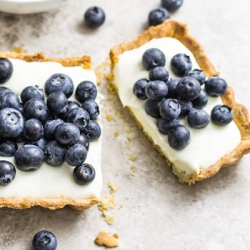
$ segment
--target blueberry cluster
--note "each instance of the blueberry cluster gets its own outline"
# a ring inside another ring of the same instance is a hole
[[[95,101],[97,94],[97,88],[91,81],[84,81],[79,84],[76,89],[75,96],[78,102],[67,100],[74,93],[74,85],[72,80],[67,74],[57,73],[48,78],[45,84],[45,91],[48,97],[46,103],[43,90],[36,86],[29,86],[24,89],[21,94],[21,99],[9,89],[5,87],[0,87],[0,156],[6,157],[10,157],[14,156],[15,166],[22,171],[33,171],[39,169],[42,165],[44,161],[54,167],[62,165],[65,160],[68,165],[75,167],[73,175],[76,182],[80,185],[84,185],[91,182],[95,177],[95,169],[89,164],[85,163],[90,142],[99,138],[101,134],[101,129],[98,123],[94,121],[99,116],[99,106]],[[0,185],[6,185],[12,181],[15,177],[16,171],[14,165],[6,161],[0,161]],[[14,68],[8,59],[0,59],[0,65],[2,60],[6,66],[4,69],[0,67],[0,79],[5,78],[5,82],[9,79]],[[17,143],[23,143],[18,149]]]
[[[187,117],[187,122],[190,127],[197,129],[206,127],[210,121],[210,115],[203,109],[206,105],[208,101],[208,96],[215,97],[223,95],[227,89],[227,84],[225,80],[216,76],[212,77],[207,80],[203,71],[196,69],[192,70],[192,63],[188,55],[182,54],[178,54],[173,57],[170,62],[171,68],[175,75],[181,78],[175,78],[169,79],[169,73],[165,67],[166,59],[162,51],[155,48],[151,48],[144,53],[142,59],[142,63],[144,67],[149,73],[149,80],[145,79],[138,80],[134,85],[133,92],[136,97],[141,100],[146,100],[145,105],[145,110],[148,115],[158,119],[158,128],[161,133],[168,136],[169,145],[173,148],[179,150],[185,148],[190,142],[190,131],[184,126],[179,124],[179,118]],[[225,125],[231,122],[233,118],[232,109],[225,105],[218,105],[211,111],[211,118],[214,123],[221,126]],[[200,86],[205,85],[205,90]]]

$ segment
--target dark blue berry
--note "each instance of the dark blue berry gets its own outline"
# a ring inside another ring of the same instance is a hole
[[[65,121],[66,121],[68,115],[71,110],[75,108],[79,108],[80,106],[80,104],[74,101],[68,101],[68,107],[67,112],[63,114],[59,114],[59,118],[60,118]]]
[[[203,128],[207,126],[209,124],[210,118],[207,112],[201,109],[192,109],[188,115],[187,117],[187,121],[190,126],[190,127],[200,129],[198,128]]]
[[[178,102],[181,106],[181,112],[179,117],[183,117],[182,118],[188,115],[191,110],[192,110],[193,106],[192,102],[190,101],[183,100],[178,98],[178,100],[177,98]]]
[[[190,142],[190,132],[185,126],[181,125],[176,125],[178,126],[175,126],[169,131],[168,136],[168,142],[170,146],[171,147],[177,150],[180,150],[186,147]]]
[[[16,151],[17,151],[18,148],[16,142],[15,144],[14,140],[2,138],[0,140],[0,156],[5,157],[10,157],[14,156]]]
[[[73,176],[76,183],[80,185],[86,185],[90,183],[94,180],[95,176],[95,170],[92,165],[85,163],[82,164],[82,165],[75,167],[74,171],[73,172]]]
[[[80,132],[78,128],[75,124],[71,123],[69,123],[63,122],[65,123],[60,123],[60,124],[56,126],[55,131],[55,138],[59,143],[67,145],[68,144],[72,144],[76,142],[79,138],[80,136]]]
[[[96,120],[98,116],[100,113],[99,105],[93,100],[86,100],[84,103],[83,101],[82,108],[87,111],[91,120]]]
[[[25,141],[25,145],[34,145],[38,147],[42,150],[44,150],[46,145],[47,145],[47,142],[45,138],[41,138],[40,140],[35,141],[31,141],[27,140]]]
[[[97,28],[101,26],[104,23],[105,19],[105,13],[102,8],[95,6],[88,8],[84,15],[84,19],[87,26],[91,28]]]
[[[205,107],[208,101],[208,97],[207,93],[203,90],[201,90],[199,95],[198,96],[198,97],[193,100],[192,99],[193,107],[197,109],[201,109]]]
[[[6,186],[14,180],[16,174],[16,170],[13,164],[7,161],[3,160],[1,160],[0,163],[0,186]]]
[[[31,141],[36,141],[41,139],[44,135],[44,130],[43,126],[39,120],[34,118],[27,120],[24,125],[23,133],[26,138]]]
[[[0,102],[0,109],[2,109],[6,107],[13,108],[19,110],[20,106],[20,100],[18,96],[12,92],[9,92],[5,93],[2,97],[1,95]]]
[[[147,114],[155,118],[159,118],[161,117],[159,109],[160,105],[162,101],[163,100],[155,101],[154,101],[150,99],[148,99],[145,104],[145,110]]]
[[[149,26],[156,26],[163,23],[165,20],[170,18],[170,16],[167,10],[163,8],[157,8],[151,11],[150,12],[148,18],[148,22]]]
[[[1,86],[0,89],[0,98],[6,94],[4,93],[11,92],[12,92],[9,88]]]
[[[44,102],[44,95],[43,90],[39,88],[40,87],[36,85],[34,86],[29,86],[24,89],[23,90],[21,93],[21,99],[24,104],[29,100],[33,98],[37,98],[43,100]]]
[[[82,103],[87,100],[91,99],[95,100],[97,95],[97,89],[95,85],[90,81],[82,81],[77,87],[75,94],[76,99],[81,103]]]
[[[63,164],[64,162],[65,155],[66,151],[67,151],[66,146],[63,145],[54,140],[49,142],[48,142],[44,149],[44,154],[45,162],[52,166],[59,166]]]
[[[158,122],[158,126],[159,130],[162,134],[168,135],[168,134],[170,130],[171,129],[175,126],[179,125],[179,123],[178,119],[171,120],[167,120],[163,118],[160,118]]]
[[[187,101],[193,100],[199,96],[201,90],[200,83],[194,78],[187,76],[183,78],[182,78],[177,85],[176,91],[178,96],[182,99],[185,100],[189,100]]]
[[[14,157],[15,159],[16,166],[19,170],[24,171],[33,171],[39,169],[42,165],[44,161],[44,154],[42,150],[38,147],[34,145],[24,145],[17,150]]]
[[[26,138],[23,134],[23,132],[16,137],[12,138],[16,143],[20,143],[25,142]]]
[[[147,99],[147,97],[145,93],[145,88],[149,81],[146,79],[141,79],[139,80],[134,84],[133,88],[133,92],[136,97],[141,100],[143,100]]]
[[[64,122],[64,121],[58,118],[59,119],[51,120],[47,121],[44,126],[44,137],[48,140],[54,140],[54,137],[55,129],[57,126],[58,125]]]
[[[83,145],[79,144],[74,144],[76,145],[71,146],[67,151],[65,155],[65,161],[66,161],[68,165],[73,166],[78,166],[80,165],[86,160],[87,156],[87,150]]]
[[[168,88],[166,83],[162,81],[158,81],[159,80],[155,81],[150,81],[147,85],[145,89],[146,96],[150,99],[153,100],[161,100],[166,96],[168,92]]]
[[[35,235],[33,239],[32,244],[34,250],[56,250],[57,246],[57,241],[56,236],[52,233],[48,231],[44,230],[42,230]]]
[[[201,85],[203,85],[205,82],[206,76],[203,71],[198,69],[195,69],[186,73],[186,76],[190,76],[196,79],[200,84]]]
[[[156,67],[161,66],[165,66],[166,61],[164,53],[160,50],[156,48],[151,48],[144,52],[142,59],[142,63],[145,69],[148,71]]]
[[[167,83],[168,89],[168,93],[166,97],[168,98],[175,99],[178,97],[177,92],[176,94],[176,89],[178,82],[179,84],[180,78],[171,78]]]
[[[192,63],[190,59],[190,57],[185,54],[176,54],[171,60],[170,64],[173,71],[175,75],[182,77],[188,72],[192,69]]]
[[[48,107],[51,112],[57,116],[61,114],[63,114],[67,112],[68,108],[68,102],[67,98],[64,94],[63,92],[57,91],[52,93],[48,96],[47,103]]]
[[[161,102],[159,109],[161,117],[167,120],[171,120],[175,119],[179,117],[181,111],[181,107],[177,100],[175,99],[166,99]]]
[[[87,126],[84,128],[83,133],[88,137],[86,138],[90,141],[93,141],[99,138],[101,134],[101,129],[99,125],[99,124],[94,121],[90,120]]]
[[[217,97],[223,95],[227,90],[227,82],[223,79],[219,77],[214,76],[214,77],[209,78],[205,83],[205,89],[208,95],[213,97]]]
[[[211,118],[213,122],[214,123],[221,126],[229,124],[233,119],[233,113],[231,108],[225,105],[218,105],[214,107],[211,113]]]
[[[88,151],[89,147],[89,141],[87,137],[84,133],[81,133],[79,139],[74,143],[76,144],[80,144],[84,146]]]
[[[9,79],[12,75],[13,71],[13,66],[11,62],[11,61],[6,58],[0,58],[0,84],[2,84],[9,80]]]
[[[167,9],[167,10],[171,12],[175,11],[179,8],[180,8],[183,3],[183,0],[162,0],[161,3],[162,1],[162,6]]]
[[[167,83],[167,82],[169,78],[169,73],[165,67],[161,66],[153,68],[149,72],[149,77],[150,81],[153,81],[158,80],[163,81]]]
[[[0,134],[5,137],[10,137],[12,138],[17,136],[21,134],[23,130],[24,126],[24,119],[21,113],[18,111],[12,108],[5,108],[1,110],[0,111]]]

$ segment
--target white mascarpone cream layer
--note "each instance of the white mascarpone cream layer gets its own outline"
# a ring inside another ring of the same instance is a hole
[[[82,186],[75,183],[72,173],[74,168],[64,163],[62,166],[54,167],[44,163],[38,170],[30,172],[25,172],[21,171],[16,168],[16,178],[7,186],[0,186],[0,198],[9,198],[13,197],[20,198],[30,197],[43,198],[70,198],[74,199],[93,198],[99,198],[102,186],[101,157],[101,145],[102,139],[101,137],[96,141],[90,143],[87,158],[85,162],[90,164],[95,168],[96,176],[93,182],[85,186]],[[85,80],[89,80],[96,84],[96,77],[94,71],[90,70],[86,70],[81,67],[63,67],[61,64],[53,62],[27,62],[16,59],[11,59],[13,66],[13,74],[9,81],[5,84],[1,85],[10,88],[15,93],[19,95],[24,87],[37,85],[43,89],[46,81],[52,74],[59,73],[63,73],[69,75],[73,81],[75,89],[79,83]],[[14,158],[4,157],[0,157],[0,160],[6,160],[12,162],[15,166]],[[99,105],[101,99],[103,98],[99,93],[96,100]],[[75,100],[74,93],[68,100]],[[97,121],[101,126],[101,119],[99,115]]]
[[[154,39],[140,47],[136,49],[124,52],[123,54],[119,55],[119,60],[114,69],[114,79],[119,91],[119,96],[123,105],[130,107],[138,120],[143,125],[143,129],[153,140],[155,145],[160,146],[161,150],[179,171],[184,171],[188,174],[199,173],[199,169],[205,170],[222,158],[222,157],[236,148],[240,142],[241,138],[240,131],[234,122],[222,127],[214,124],[210,121],[209,125],[202,129],[194,129],[189,126],[184,118],[179,119],[180,124],[184,125],[190,130],[191,138],[190,144],[182,150],[175,150],[169,146],[167,137],[159,132],[156,123],[156,119],[146,114],[144,107],[145,102],[136,98],[133,94],[133,86],[136,81],[142,78],[148,78],[148,72],[144,69],[141,61],[143,53],[150,48],[158,48],[165,54],[166,60],[166,66],[172,78],[176,77],[172,71],[170,66],[170,62],[173,56],[179,53],[184,53],[190,56],[193,65],[193,69],[198,69],[200,68],[190,50],[189,50],[180,42],[176,39],[172,38],[161,38],[159,39]],[[209,97],[208,103],[204,109],[209,114],[211,114],[211,110],[218,104],[222,104],[222,101],[220,97]]]

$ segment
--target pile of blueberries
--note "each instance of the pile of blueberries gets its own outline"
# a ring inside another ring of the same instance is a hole
[[[78,102],[67,100],[74,93],[74,85],[72,80],[67,74],[57,73],[49,77],[45,84],[45,92],[47,96],[47,103],[42,89],[37,86],[29,86],[22,90],[21,95],[21,102],[18,96],[9,89],[5,87],[0,87],[0,156],[5,157],[10,157],[14,156],[15,166],[22,171],[33,171],[39,169],[42,165],[45,162],[54,167],[62,165],[65,160],[67,164],[74,167],[73,176],[76,183],[80,185],[84,185],[90,183],[95,177],[95,169],[90,164],[84,163],[89,147],[89,142],[93,141],[99,138],[101,134],[101,129],[98,123],[94,121],[99,116],[99,106],[95,101],[97,94],[97,87],[90,81],[83,81],[76,87],[75,96]],[[8,184],[15,178],[16,170],[13,164],[3,159],[0,163],[0,185],[4,186]],[[13,70],[13,66],[9,59],[4,58],[0,58],[0,83],[4,83],[8,81],[12,74]],[[22,143],[19,149],[17,143]]]
[[[211,77],[206,82],[206,77],[203,71],[196,69],[192,70],[192,63],[188,55],[182,54],[177,54],[172,58],[170,63],[172,70],[176,76],[181,78],[175,78],[169,79],[169,73],[165,67],[166,60],[165,56],[161,50],[155,48],[151,48],[144,53],[142,59],[142,63],[144,67],[149,73],[149,80],[145,79],[140,79],[134,84],[133,91],[134,95],[141,100],[146,100],[145,105],[145,110],[148,115],[158,119],[158,128],[161,133],[168,136],[168,142],[171,147],[178,150],[185,148],[190,142],[190,131],[184,126],[179,124],[178,118],[182,118],[187,117],[187,121],[191,128],[200,129],[206,127],[210,121],[210,115],[203,109],[206,105],[208,101],[208,96],[215,97],[223,95],[227,89],[227,84],[225,80],[216,76]],[[211,112],[211,118],[212,122],[218,125],[223,126],[231,122],[233,118],[232,109],[225,105],[216,105]],[[205,86],[204,90],[200,87],[204,84]]]

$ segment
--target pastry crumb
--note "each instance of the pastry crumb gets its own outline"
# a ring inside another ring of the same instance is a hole
[[[119,245],[119,239],[118,241],[119,235],[116,233],[114,233],[113,236],[104,231],[101,231],[98,235],[94,242],[97,244],[101,246],[105,246],[111,248],[111,247],[115,247]]]
[[[106,118],[109,122],[113,120],[113,115],[111,114],[106,114]]]
[[[23,53],[23,49],[20,47],[13,47],[12,50],[13,52],[18,53]]]
[[[109,97],[104,100],[107,102],[111,101],[111,98]]]
[[[115,94],[116,93],[115,89],[113,85],[109,84],[107,87],[108,92],[111,94]]]
[[[118,137],[119,135],[118,131],[117,133],[116,131],[114,134],[114,137]]]
[[[121,205],[120,204],[119,209],[123,208],[123,205]]]
[[[131,147],[128,143],[127,148],[129,151],[131,148]]]
[[[114,224],[116,220],[115,216],[110,213],[106,211],[103,211],[103,214],[105,218],[104,217],[104,221],[111,225],[112,224]]]
[[[110,208],[114,208],[116,206],[114,196],[105,196],[105,198],[103,198],[103,199],[99,201],[98,205],[98,209],[101,211],[104,211],[109,209]]]
[[[132,167],[131,168],[133,172],[137,172],[138,169],[137,168],[134,164],[130,166]]]
[[[131,141],[135,139],[135,136],[133,135],[129,137],[128,135],[127,140],[130,141]]]
[[[131,134],[131,130],[127,128],[124,128],[124,131],[129,134],[130,132]]]
[[[108,187],[110,188],[112,194],[116,192],[117,192],[117,191],[119,188],[119,186],[115,184],[111,181],[108,183]]]
[[[123,115],[120,113],[118,113],[117,117],[118,115],[118,118],[123,118]]]
[[[134,161],[136,161],[137,158],[134,156],[130,155],[128,156],[129,160]]]

